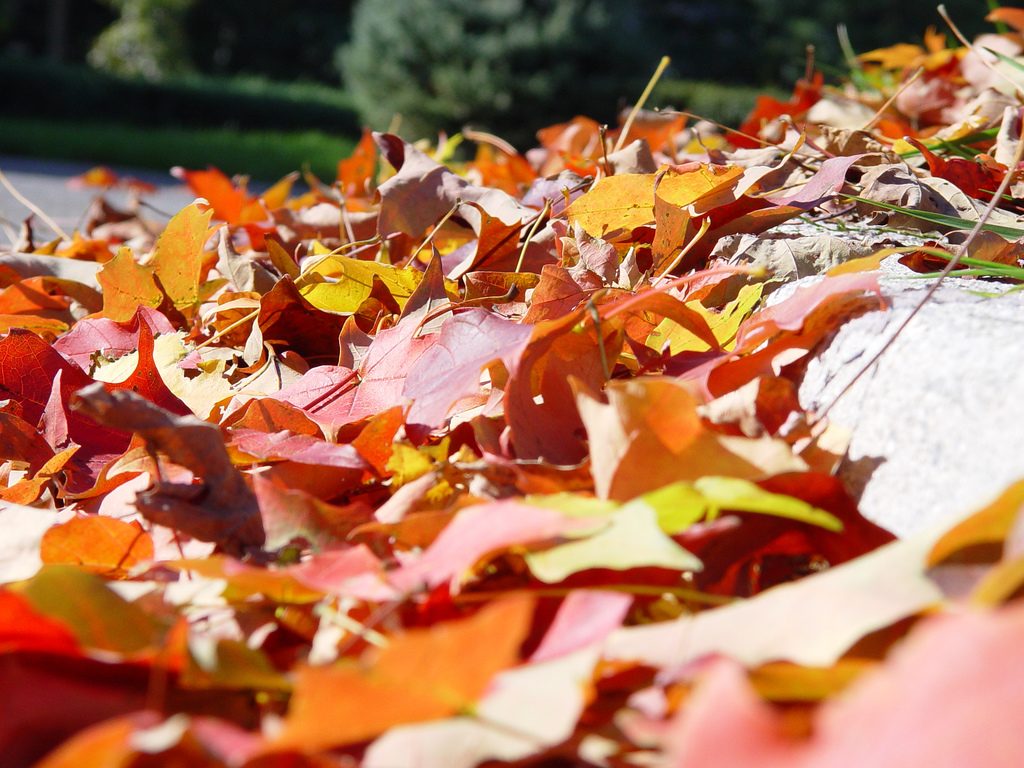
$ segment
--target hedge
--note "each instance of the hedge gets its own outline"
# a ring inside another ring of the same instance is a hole
[[[314,130],[356,136],[360,133],[360,120],[342,90],[314,84],[281,84],[255,79],[188,77],[156,82],[116,77],[81,66],[60,65],[46,60],[0,56],[0,82],[4,82],[3,111],[8,116],[54,119],[90,119],[144,126],[168,126],[300,131]]]

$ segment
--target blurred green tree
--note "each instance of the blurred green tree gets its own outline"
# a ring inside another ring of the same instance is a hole
[[[338,55],[346,87],[366,122],[380,129],[388,125],[395,113],[401,116],[400,130],[405,136],[418,137],[440,129],[456,130],[469,120],[475,127],[495,130],[515,142],[528,143],[537,127],[584,112],[606,120],[612,118],[621,100],[635,98],[661,53],[643,44],[643,18],[634,3],[605,0],[407,0],[390,2],[363,0],[355,7],[351,41]]]
[[[337,73],[333,63],[334,50],[347,40],[354,0],[289,0],[288,4],[277,0],[197,0],[186,14],[185,25],[192,59],[201,72],[222,75],[256,75],[278,80],[312,80],[337,83]]]
[[[195,0],[105,0],[120,13],[119,18],[98,36],[88,54],[87,60],[93,67],[113,74],[142,77],[151,80],[159,80],[165,77],[189,71],[191,67],[183,25],[184,14]]]

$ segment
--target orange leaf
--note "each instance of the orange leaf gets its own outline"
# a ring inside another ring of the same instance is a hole
[[[154,555],[153,541],[137,522],[129,523],[114,518],[102,516],[77,517],[49,529],[42,538],[40,553],[42,561],[47,564],[65,564],[76,565],[86,570],[104,574],[125,572],[142,562],[150,561]]]
[[[606,405],[583,391],[577,395],[577,404],[590,439],[591,472],[594,478],[596,494],[601,498],[625,501],[677,481],[692,481],[704,475],[723,475],[751,479],[762,474],[756,467],[728,449],[720,436],[705,427],[697,411],[698,401],[685,387],[669,379],[648,378],[610,383],[605,390],[609,401]]]
[[[103,303],[101,315],[117,322],[128,322],[133,318],[139,305],[155,308],[162,303],[164,296],[155,281],[153,267],[143,266],[136,262],[129,247],[121,247],[114,258],[105,264],[96,275],[102,289]]]
[[[118,174],[108,167],[104,166],[96,166],[75,177],[69,179],[67,183],[69,187],[74,188],[96,187],[101,188],[106,188],[116,186],[120,180]]]
[[[173,174],[184,181],[196,196],[204,198],[208,201],[218,219],[233,225],[263,220],[266,215],[258,201],[239,188],[219,169],[211,167],[204,171],[176,168],[172,170]]]
[[[292,172],[283,177],[261,195],[262,200],[267,209],[274,210],[282,207],[286,204],[295,182],[299,176],[298,172]]]
[[[159,716],[152,712],[137,712],[104,721],[83,730],[75,735],[37,764],[35,768],[115,768],[128,765],[137,752],[132,743],[132,735],[143,728],[155,726],[159,721]]]
[[[762,143],[747,137],[756,136],[765,124],[787,113],[796,120],[801,117],[821,98],[821,91],[824,84],[823,73],[815,72],[811,81],[801,78],[796,84],[789,102],[783,102],[768,96],[758,96],[754,108],[740,128],[740,132],[727,134],[729,139],[734,145],[743,148],[757,147]]]
[[[171,219],[157,241],[152,262],[156,275],[168,296],[177,308],[183,309],[193,307],[199,301],[199,287],[202,271],[204,246],[212,214],[210,210],[202,212],[198,204],[194,203],[183,209]]]
[[[382,476],[390,474],[386,466],[393,452],[393,442],[396,434],[404,421],[404,408],[399,405],[379,413],[372,417],[357,437],[353,439],[351,444],[370,465]]]
[[[701,202],[700,210],[693,211],[696,216],[722,204],[732,202],[734,198],[731,191],[743,174],[743,169],[737,166],[728,166],[701,164],[688,164],[682,171],[671,170],[663,176],[657,188],[657,195],[670,204],[682,207]]]
[[[397,725],[439,719],[470,708],[483,695],[493,676],[518,661],[520,647],[530,627],[534,605],[532,599],[516,597],[489,605],[469,619],[412,630],[393,639],[368,670],[350,663],[326,667],[305,667],[298,671],[290,710],[274,747],[311,751],[363,741]]]
[[[37,612],[23,596],[7,590],[0,590],[0,654],[5,654],[20,650],[72,655],[77,653],[78,643],[71,631],[62,623]]]
[[[349,157],[339,161],[337,168],[337,178],[345,195],[349,197],[358,197],[365,196],[367,191],[367,184],[374,174],[377,164],[377,147],[369,130],[364,129],[361,139]]]
[[[1018,31],[1024,31],[1024,8],[1000,7],[992,10],[986,17],[987,21],[1004,23]]]
[[[990,544],[1001,544],[1010,533],[1021,512],[1024,508],[1024,481],[1019,481],[1008,488],[996,499],[985,507],[956,525],[948,531],[936,542],[928,556],[928,565],[933,566],[939,564],[954,554],[969,547]]]
[[[10,487],[0,489],[0,501],[4,501],[17,504],[31,504],[39,498],[46,486],[79,449],[78,445],[73,445],[54,456],[46,462],[32,478],[24,479]]]

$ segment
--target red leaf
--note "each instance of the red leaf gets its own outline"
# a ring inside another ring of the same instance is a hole
[[[36,611],[24,597],[8,590],[0,590],[0,655],[20,651],[32,651],[61,654],[77,655],[79,646],[75,636],[67,626]]]
[[[917,139],[908,136],[907,141],[920,151],[927,163],[932,175],[950,181],[971,197],[982,200],[989,200],[1001,183],[1006,173],[1006,168],[990,159],[987,163],[981,162],[985,155],[973,160],[955,157],[948,160],[942,158],[931,151]]]

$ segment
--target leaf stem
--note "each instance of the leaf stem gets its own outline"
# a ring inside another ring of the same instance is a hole
[[[0,182],[15,199],[30,210],[52,229],[54,233],[61,237],[64,240],[71,241],[73,238],[68,235],[60,226],[39,207],[29,200],[17,190],[4,173],[0,170]]]
[[[519,273],[524,263],[529,244],[539,228],[541,223],[551,212],[551,203],[550,199],[545,199],[544,207],[535,218],[528,232],[521,249],[514,273]]]
[[[655,71],[641,95],[633,107],[622,127],[620,134],[613,149],[613,152],[617,151],[623,147],[631,127],[636,117],[650,96],[654,88],[671,61],[670,56],[663,56],[660,61]]]

